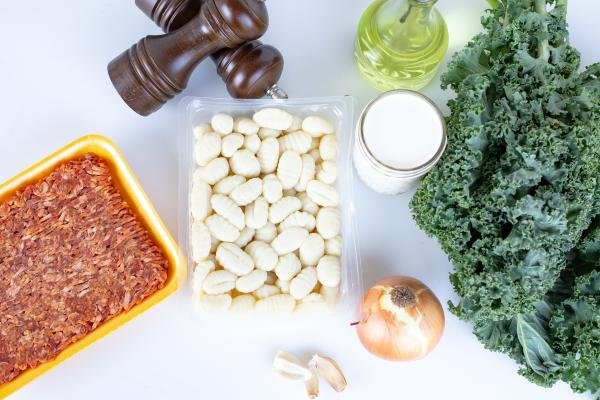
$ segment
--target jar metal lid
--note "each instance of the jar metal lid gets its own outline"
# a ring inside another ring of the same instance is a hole
[[[382,174],[392,177],[404,177],[408,178],[421,176],[430,170],[439,160],[443,154],[447,145],[447,129],[445,119],[436,104],[426,96],[418,92],[404,89],[391,90],[393,91],[384,92],[367,104],[360,116],[357,126],[357,141],[361,151],[372,167]],[[375,104],[381,100],[390,96],[400,95],[398,94],[414,96],[426,101],[429,104],[439,117],[442,129],[442,135],[439,147],[431,159],[416,167],[407,169],[396,168],[386,164],[377,159],[367,145],[364,134],[364,123],[366,116]]]

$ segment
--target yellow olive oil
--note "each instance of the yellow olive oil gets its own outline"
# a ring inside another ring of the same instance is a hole
[[[358,68],[363,76],[376,88],[382,91],[397,89],[419,90],[428,84],[433,78],[446,53],[448,46],[448,32],[446,24],[442,16],[434,6],[437,0],[375,0],[364,13],[360,21],[356,38],[354,55]]]

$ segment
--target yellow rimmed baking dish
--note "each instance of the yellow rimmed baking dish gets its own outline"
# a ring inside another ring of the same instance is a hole
[[[26,371],[12,381],[0,386],[0,398],[4,398],[15,391],[102,337],[153,306],[177,290],[186,279],[186,262],[181,251],[159,216],[121,153],[112,141],[100,135],[87,135],[71,143],[40,161],[6,182],[0,185],[0,203],[25,187],[45,177],[59,165],[89,153],[93,153],[108,162],[111,168],[114,180],[124,198],[144,225],[153,239],[162,250],[169,261],[168,279],[165,286],[131,309],[114,317],[80,340],[63,350],[54,360],[44,363],[37,367]]]

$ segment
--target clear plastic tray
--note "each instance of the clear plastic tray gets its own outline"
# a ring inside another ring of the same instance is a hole
[[[340,300],[334,312],[354,315],[363,290],[357,231],[354,223],[353,182],[352,151],[354,143],[353,126],[354,122],[353,115],[354,102],[350,96],[336,97],[312,98],[281,100],[262,99],[258,100],[238,100],[188,97],[183,99],[180,106],[181,114],[180,157],[179,180],[180,185],[179,242],[188,258],[191,278],[194,264],[191,258],[190,240],[192,219],[190,211],[190,197],[192,182],[192,177],[195,167],[193,152],[194,141],[193,128],[201,123],[209,123],[214,114],[221,112],[235,116],[251,116],[256,110],[266,107],[278,107],[301,117],[312,115],[322,116],[335,123],[338,142],[338,177],[336,187],[340,195],[340,211],[342,215],[342,280],[340,290]]]

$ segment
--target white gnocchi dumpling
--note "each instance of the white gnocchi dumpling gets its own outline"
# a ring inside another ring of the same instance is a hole
[[[309,234],[307,230],[303,228],[296,227],[292,227],[287,229],[283,231],[275,238],[271,244],[272,248],[280,255],[284,255],[295,251],[299,249],[302,244],[307,238]]]
[[[254,178],[238,186],[230,193],[230,197],[240,206],[245,206],[253,202],[261,195],[262,191],[262,180],[259,178]]]
[[[283,196],[283,189],[281,184],[277,176],[273,174],[269,174],[263,178],[263,196],[267,202],[271,204],[275,203],[280,200]]]
[[[191,280],[195,306],[201,312],[222,311],[285,314],[294,312],[306,314],[332,310],[339,298],[341,277],[341,215],[338,209],[339,195],[333,185],[337,179],[337,143],[333,123],[320,116],[299,117],[279,108],[267,107],[257,111],[251,116],[233,116],[223,113],[215,114],[209,124],[198,125],[194,130],[194,156],[196,168],[193,174],[190,196],[190,250],[194,268]]]
[[[251,256],[254,262],[255,267],[264,271],[270,271],[274,270],[277,264],[279,259],[278,255],[272,247],[268,244],[264,242],[257,240],[250,243],[245,249],[246,253]]]
[[[269,205],[264,198],[258,198],[255,202],[251,204],[246,206],[245,213],[245,221],[246,225],[254,229],[259,229],[263,227],[268,221],[269,211]]]
[[[296,305],[296,301],[291,295],[287,294],[277,294],[272,296],[260,299],[256,302],[255,307],[256,312],[267,314],[289,314],[293,312]]]
[[[292,189],[299,181],[302,171],[302,160],[300,155],[298,152],[291,150],[286,150],[281,156],[277,168],[277,175],[282,185],[283,189]]]
[[[314,216],[306,212],[300,211],[296,211],[291,214],[282,221],[279,226],[279,230],[282,231],[287,229],[291,227],[299,227],[307,229],[309,232],[315,229],[316,224],[316,220]]]
[[[297,132],[292,132],[279,138],[279,143],[281,151],[293,150],[301,154],[308,152],[312,142],[312,137],[308,133],[301,131],[295,131]]]
[[[241,134],[233,133],[226,136],[222,139],[221,149],[221,153],[223,156],[228,158],[233,156],[234,153],[243,146],[244,142],[244,138]]]
[[[289,290],[290,294],[297,300],[301,300],[311,293],[316,286],[318,282],[316,269],[313,267],[306,267],[301,270],[299,274],[291,280]]]
[[[329,161],[337,159],[337,138],[333,135],[326,135],[321,138],[319,147],[320,155],[321,159],[325,161]]]
[[[241,248],[243,248],[254,239],[256,231],[252,228],[248,226],[246,226],[240,233],[239,237],[238,238],[234,243],[236,245]]]
[[[316,266],[320,259],[324,256],[325,252],[325,242],[320,234],[311,233],[309,236],[301,246],[299,250],[300,259],[303,265],[310,266]]]
[[[259,176],[261,171],[261,167],[259,162],[255,154],[247,149],[242,149],[235,152],[230,159],[230,163],[231,169],[235,174],[250,178]]]
[[[225,195],[230,195],[233,190],[237,187],[246,182],[246,178],[242,176],[238,175],[231,175],[224,178],[217,183],[214,187],[214,192]]]
[[[244,213],[240,207],[229,197],[221,194],[216,194],[211,197],[211,207],[216,213],[224,218],[233,225],[239,230],[242,230],[245,226],[245,220]]]
[[[278,233],[277,228],[272,222],[267,222],[264,226],[256,230],[255,235],[255,239],[266,243],[270,243],[274,240]]]
[[[223,113],[219,113],[214,115],[211,121],[211,125],[214,131],[222,135],[227,135],[233,132],[233,128],[234,122],[233,117],[227,114]]]
[[[221,157],[211,160],[206,166],[200,167],[197,171],[198,177],[208,184],[213,185],[224,178],[229,174],[229,164],[226,158]]]
[[[235,285],[236,290],[242,293],[251,293],[258,289],[264,285],[267,279],[267,272],[263,270],[259,269],[255,269],[248,274],[237,278]]]
[[[306,190],[308,182],[314,179],[316,171],[316,164],[314,159],[310,155],[304,154],[301,156],[302,162],[302,168],[299,180],[297,184],[295,185],[294,189],[298,192],[303,192]]]
[[[239,238],[240,234],[240,230],[219,214],[214,214],[206,218],[205,222],[209,229],[212,236],[213,236],[218,240],[224,242],[233,242]]]
[[[234,119],[234,123],[233,130],[238,133],[245,135],[256,135],[260,127],[251,119],[246,117],[239,117]]]
[[[227,293],[236,287],[237,276],[230,272],[225,270],[217,270],[209,273],[204,280],[202,288],[205,293],[210,295],[223,294]]]
[[[280,151],[280,147],[279,142],[273,137],[264,139],[258,151],[257,156],[260,165],[261,173],[266,174],[272,173],[276,170],[279,160]]]
[[[245,275],[251,272],[254,268],[254,261],[247,253],[233,243],[228,243],[224,242],[219,245],[216,252],[216,260],[223,268],[239,276]]]
[[[325,250],[326,254],[340,257],[342,253],[342,241],[340,236],[336,236],[332,238],[325,241]]]
[[[318,180],[326,184],[332,185],[337,180],[337,176],[338,172],[337,167],[335,163],[331,161],[323,161],[317,168],[316,175]]]
[[[286,281],[290,281],[301,270],[302,266],[300,261],[297,256],[293,253],[289,253],[279,258],[278,264],[275,268],[275,272],[277,276],[280,280]]]
[[[200,166],[205,166],[212,160],[218,157],[222,150],[222,143],[221,136],[214,132],[207,132],[199,137],[196,142],[195,149],[195,157],[196,163]]]
[[[341,225],[340,211],[336,208],[330,207],[325,207],[320,209],[317,215],[316,220],[316,226],[317,230],[321,236],[325,239],[331,239],[337,236],[340,233]]]
[[[242,313],[240,314],[249,313],[254,311],[256,300],[254,296],[247,294],[242,294],[244,295],[239,295],[233,298],[229,311],[236,313]]]
[[[265,284],[260,287],[254,291],[254,294],[257,298],[262,299],[270,297],[281,293],[280,289],[277,286],[269,284]]]
[[[205,181],[194,181],[190,197],[190,210],[192,215],[195,220],[200,221],[204,221],[206,217],[210,214],[212,210],[211,206],[210,201],[212,194],[212,190],[209,185]]]
[[[257,153],[260,148],[261,144],[261,139],[258,135],[254,134],[256,135],[250,135],[245,137],[244,142],[244,148],[245,148],[253,153]]]
[[[194,221],[192,225],[191,235],[192,253],[192,257],[195,262],[199,262],[204,260],[209,256],[211,248],[211,235],[210,231],[206,225],[202,222],[198,221]]]
[[[300,200],[296,197],[286,196],[270,206],[269,213],[269,221],[275,224],[281,223],[284,220],[291,214],[300,209],[302,205]]]
[[[276,108],[263,108],[255,113],[253,116],[253,119],[260,127],[277,130],[287,130],[291,125],[293,121],[293,116],[287,112],[283,110]]]
[[[196,264],[194,270],[192,274],[192,290],[194,294],[202,294],[203,290],[204,279],[208,276],[209,273],[215,270],[215,264],[213,260],[204,260]]]
[[[313,180],[308,183],[306,192],[311,199],[320,206],[325,207],[336,207],[339,203],[339,195],[333,186],[324,183],[318,180]]]
[[[319,137],[325,134],[334,134],[334,126],[326,119],[322,117],[318,116],[309,116],[303,120],[302,125],[302,129],[306,132],[310,133],[313,137]]]
[[[341,278],[341,266],[339,257],[327,255],[320,259],[316,268],[319,282],[324,286],[331,287],[335,287],[339,286]]]
[[[202,314],[209,313],[216,313],[223,312],[228,310],[232,303],[232,296],[229,294],[222,294],[218,295],[194,295],[195,302],[194,303],[194,307],[198,313]]]

